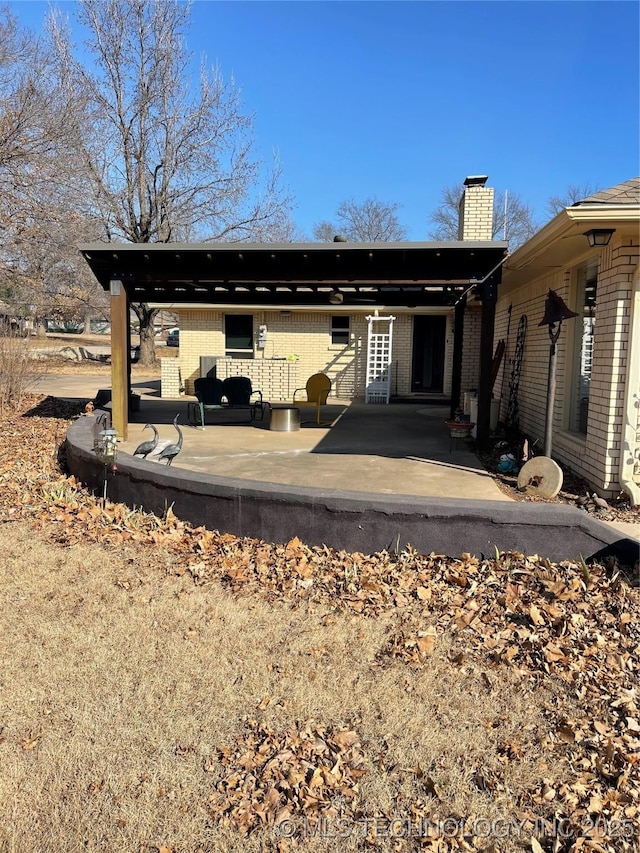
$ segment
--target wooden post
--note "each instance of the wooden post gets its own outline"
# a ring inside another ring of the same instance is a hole
[[[452,368],[452,376],[450,416],[453,420],[457,409],[460,405],[463,346],[463,340],[464,318],[467,298],[465,293],[455,305],[454,322],[454,334]]]
[[[126,292],[122,281],[111,279],[110,284],[111,349],[112,407],[112,425],[117,431],[120,439],[126,440],[128,436],[128,356],[127,348],[128,304]]]

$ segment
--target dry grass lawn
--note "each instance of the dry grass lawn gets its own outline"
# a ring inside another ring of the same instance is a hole
[[[96,500],[57,472],[56,450],[67,423],[52,405],[38,408],[39,417],[8,417],[1,426],[19,452],[0,464],[0,634],[4,648],[0,678],[0,852],[31,853],[119,850],[134,853],[194,853],[198,851],[339,850],[637,851],[640,748],[638,717],[639,592],[613,567],[561,566],[507,554],[493,561],[429,559],[414,555],[347,556],[293,542],[281,547],[192,530],[172,517],[160,522]],[[565,822],[553,833],[553,817]]]
[[[138,567],[135,554],[117,556],[98,547],[55,548],[19,521],[0,527],[0,548],[4,556],[2,634],[7,654],[2,668],[2,843],[7,851],[151,850],[165,846],[177,851],[265,849],[274,830],[258,833],[253,841],[212,824],[207,805],[219,780],[218,749],[241,737],[247,716],[257,716],[278,730],[302,719],[355,729],[363,743],[367,771],[360,784],[360,810],[369,815],[408,813],[411,802],[431,797],[424,780],[432,779],[449,813],[498,817],[510,800],[477,790],[470,780],[476,765],[495,766],[498,747],[506,738],[520,742],[527,753],[509,772],[509,789],[515,793],[536,782],[540,749],[526,746],[538,740],[543,722],[529,689],[504,672],[489,690],[475,665],[452,669],[444,643],[428,667],[413,672],[401,663],[381,669],[371,667],[385,639],[387,620],[327,615],[324,608],[309,612],[230,595],[216,583],[196,587],[190,578],[169,576],[151,560]],[[273,699],[261,712],[258,707],[265,697]]]

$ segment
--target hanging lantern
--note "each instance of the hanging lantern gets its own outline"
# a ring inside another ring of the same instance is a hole
[[[117,445],[117,429],[110,428],[101,431],[97,440],[94,444],[94,450],[99,459],[106,465],[112,465],[115,460]]]

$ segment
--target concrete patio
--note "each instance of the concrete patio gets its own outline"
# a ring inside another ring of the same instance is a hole
[[[445,422],[448,412],[444,406],[415,403],[376,406],[332,400],[322,411],[322,425],[317,426],[313,409],[302,409],[302,427],[295,432],[276,432],[269,430],[269,415],[252,423],[247,410],[210,413],[205,430],[188,425],[187,407],[192,398],[159,399],[159,379],[136,377],[131,389],[141,396],[140,410],[131,416],[128,439],[119,445],[118,472],[108,480],[109,497],[161,515],[171,505],[180,518],[218,530],[280,542],[297,535],[305,542],[367,552],[410,545],[421,551],[458,556],[463,551],[488,555],[499,549],[538,553],[553,559],[574,559],[615,554],[628,564],[638,558],[638,545],[633,532],[616,530],[570,505],[515,502],[501,491],[464,440],[452,444]],[[79,418],[68,432],[69,469],[92,488],[102,489],[105,474],[93,451],[93,417]],[[183,435],[183,450],[172,465],[131,456],[138,444],[152,435],[144,424],[155,423],[161,440],[178,438],[171,421],[178,415]],[[38,387],[39,392],[68,399],[91,400],[100,388],[109,387],[104,376],[49,377]]]
[[[183,402],[143,400],[141,410],[130,424],[128,440],[120,445],[122,451],[132,453],[140,442],[151,437],[151,430],[143,430],[144,424],[151,422],[157,426],[161,439],[176,440],[177,434],[171,422],[177,413],[184,437],[183,449],[173,465],[204,473],[266,483],[386,495],[398,494],[455,498],[465,497],[480,500],[509,500],[483,468],[464,440],[451,443],[446,423],[447,407],[416,405],[375,406],[335,401],[322,409],[322,425],[315,424],[315,411],[302,409],[300,431],[271,432],[269,411],[262,420],[250,421],[246,411],[209,412],[204,430],[186,425],[186,406]]]
[[[121,452],[131,454],[140,443],[153,437],[151,430],[144,430],[145,423],[153,423],[158,429],[161,440],[178,438],[172,422],[177,413],[184,438],[183,449],[172,466],[209,474],[258,482],[385,495],[397,494],[497,501],[510,501],[485,470],[465,440],[451,441],[445,422],[449,407],[421,403],[380,406],[332,400],[322,411],[322,426],[316,425],[314,409],[301,409],[301,429],[295,432],[275,432],[270,430],[268,409],[263,420],[250,421],[247,411],[208,412],[205,430],[188,426],[187,407],[193,396],[173,400],[159,399],[159,380],[153,377],[133,378],[132,391],[141,396],[140,412],[131,414],[127,440],[119,445]],[[100,388],[109,387],[108,376],[46,376],[38,384],[39,392],[73,399],[93,399]]]

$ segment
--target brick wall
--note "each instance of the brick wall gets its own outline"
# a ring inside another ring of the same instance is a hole
[[[163,358],[161,361],[161,398],[176,398],[180,396],[182,387],[179,361],[172,358]]]
[[[554,409],[552,455],[564,467],[582,476],[601,494],[611,497],[619,491],[619,471],[626,356],[630,331],[629,320],[633,273],[637,268],[640,249],[638,240],[615,240],[615,234],[611,244],[601,252],[598,276],[595,331],[587,430],[586,435],[570,432],[570,402],[573,389],[573,357],[578,318],[564,322],[557,346],[557,385]],[[504,365],[506,372],[500,418],[505,418],[509,394],[508,388],[514,353],[519,319],[524,313],[528,321],[518,396],[521,432],[539,441],[537,449],[541,453],[544,436],[550,342],[547,326],[539,327],[549,289],[556,291],[571,309],[576,309],[577,270],[593,256],[584,255],[569,268],[556,271],[500,296],[496,316],[496,340],[505,336],[508,319],[508,306],[512,305],[511,330]],[[640,377],[636,377],[637,391],[640,398]],[[496,387],[502,382],[499,374]],[[637,445],[633,454],[638,458]]]
[[[494,189],[486,186],[467,186],[464,191],[459,206],[459,227],[458,240],[492,240],[493,234],[493,219]]]
[[[480,368],[480,344],[481,322],[481,304],[472,300],[468,304],[464,316],[461,385],[461,396],[466,391],[477,390],[479,386]]]
[[[254,390],[262,392],[263,401],[290,401],[296,389],[304,386],[307,377],[300,377],[297,363],[284,360],[242,359],[222,358],[216,362],[216,372],[217,378],[222,379],[233,376],[244,376],[250,379]]]
[[[603,489],[609,492],[618,488],[625,386],[628,345],[630,333],[630,315],[633,277],[638,265],[640,249],[638,240],[615,241],[616,236],[602,254],[598,282],[594,347],[587,441],[598,457],[593,460]],[[640,377],[635,377],[635,393],[640,396]],[[638,445],[633,453],[638,459]]]
[[[269,383],[266,373],[293,352],[299,357],[296,363],[298,381],[302,386],[311,374],[322,371],[332,379],[332,396],[341,399],[364,398],[368,323],[366,319],[368,310],[350,312],[350,338],[348,344],[331,344],[331,317],[338,312],[308,312],[295,310],[288,314],[277,311],[254,311],[254,334],[262,323],[267,326],[267,341],[265,349],[254,349],[254,359],[242,360],[243,370],[269,399],[291,399],[277,395],[285,393],[286,387],[278,382]],[[225,345],[223,312],[213,309],[186,309],[179,311],[180,337],[179,361],[187,393],[193,394],[193,381],[200,376],[200,355],[225,357]],[[410,312],[394,313],[395,319],[393,330],[392,396],[411,394],[413,331],[413,316]],[[473,315],[478,317],[471,325],[467,346],[470,378],[468,387],[477,387],[479,336],[479,310],[474,310]],[[453,343],[453,313],[447,317],[445,352],[444,394],[450,393]],[[228,371],[233,368],[221,366],[220,370]]]

